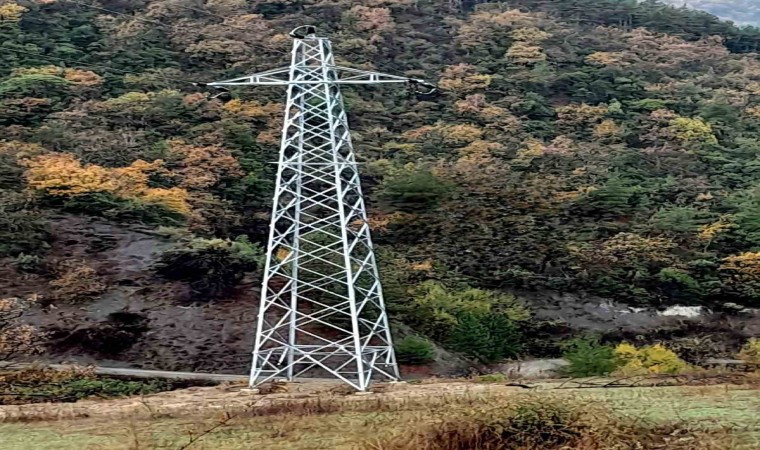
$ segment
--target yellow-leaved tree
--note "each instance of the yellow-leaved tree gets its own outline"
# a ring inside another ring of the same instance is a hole
[[[188,214],[190,210],[187,200],[187,191],[181,188],[151,188],[148,184],[150,174],[163,168],[163,161],[159,160],[150,163],[139,160],[126,167],[118,168],[107,168],[92,164],[84,165],[72,155],[67,153],[50,153],[23,160],[22,164],[27,167],[25,174],[28,186],[34,190],[43,192],[48,195],[67,198],[96,193],[106,193],[121,199],[138,201],[143,203],[158,205],[177,213]]]
[[[738,358],[750,364],[760,364],[760,338],[751,338],[742,348],[738,354]]]
[[[676,139],[683,143],[691,143],[693,142],[709,144],[717,144],[718,142],[715,136],[711,125],[700,118],[677,117],[671,120],[668,128],[672,132]]]
[[[746,252],[740,254],[727,257],[723,259],[723,263],[720,267],[720,271],[724,278],[724,282],[727,287],[743,295],[752,296],[760,291],[760,252]]]

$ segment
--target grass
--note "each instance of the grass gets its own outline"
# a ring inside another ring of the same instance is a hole
[[[742,388],[738,386],[712,386],[708,387],[683,387],[552,390],[538,392],[506,390],[485,393],[359,402],[337,405],[335,400],[308,400],[304,403],[282,404],[229,417],[220,411],[216,417],[105,421],[94,418],[66,421],[0,424],[0,449],[5,450],[48,448],[60,450],[77,449],[159,449],[228,450],[245,448],[274,450],[361,449],[391,450],[415,448],[425,450],[412,438],[424,439],[425,430],[438,430],[447,423],[460,423],[459,412],[465,415],[482,411],[501,411],[518,401],[528,405],[546,401],[561,405],[580,405],[584,412],[597,407],[600,419],[615,416],[624,417],[624,423],[642,423],[651,428],[666,427],[668,433],[678,433],[684,427],[709,432],[724,433],[715,438],[713,448],[749,449],[760,448],[760,390]],[[196,438],[215,426],[215,431]]]

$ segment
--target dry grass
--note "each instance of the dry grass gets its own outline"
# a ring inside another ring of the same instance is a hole
[[[635,449],[640,450],[666,448],[674,450],[691,450],[734,449],[737,445],[727,429],[708,429],[683,423],[657,424],[637,418],[615,415],[600,403],[587,400],[572,400],[542,395],[528,395],[520,398],[463,409],[455,405],[436,421],[419,427],[408,435],[397,436],[368,445],[367,449],[378,450],[560,450],[568,449],[589,450]]]
[[[87,419],[0,425],[0,447],[6,450],[35,448],[76,449],[155,449],[228,450],[246,448],[274,450],[362,449],[366,450],[563,449],[679,449],[711,450],[760,448],[760,427],[755,416],[760,409],[760,391],[748,387],[730,386],[557,390],[530,391],[493,384],[441,383],[406,387],[384,393],[365,396],[346,396],[309,392],[246,396],[247,406],[236,404],[227,409],[224,402],[204,402],[202,398],[178,397],[176,410],[151,406],[150,414],[123,416],[117,420],[91,417]],[[208,397],[210,390],[204,389],[194,391]]]

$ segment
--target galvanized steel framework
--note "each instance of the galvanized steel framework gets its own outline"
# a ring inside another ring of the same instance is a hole
[[[310,26],[304,34],[298,34],[302,27],[290,33],[294,38],[291,66],[211,84],[215,87],[238,86],[288,86],[287,100],[265,268],[250,379],[251,387],[274,379],[316,376],[337,378],[361,391],[367,389],[374,375],[396,380],[399,376],[361,188],[359,174],[339,86],[348,84],[425,83],[418,80],[344,67],[335,66],[330,40],[316,35]]]

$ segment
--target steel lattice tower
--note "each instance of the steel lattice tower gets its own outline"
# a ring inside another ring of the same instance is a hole
[[[376,374],[396,381],[399,376],[361,188],[358,168],[353,149],[345,110],[339,85],[355,84],[402,83],[430,85],[418,80],[343,67],[335,66],[330,40],[315,35],[314,27],[300,27],[290,33],[294,39],[291,66],[234,79],[208,84],[213,87],[240,86],[287,86],[287,99],[263,282],[259,307],[250,381],[251,387],[278,378],[293,379],[300,376],[334,376],[363,392]]]

